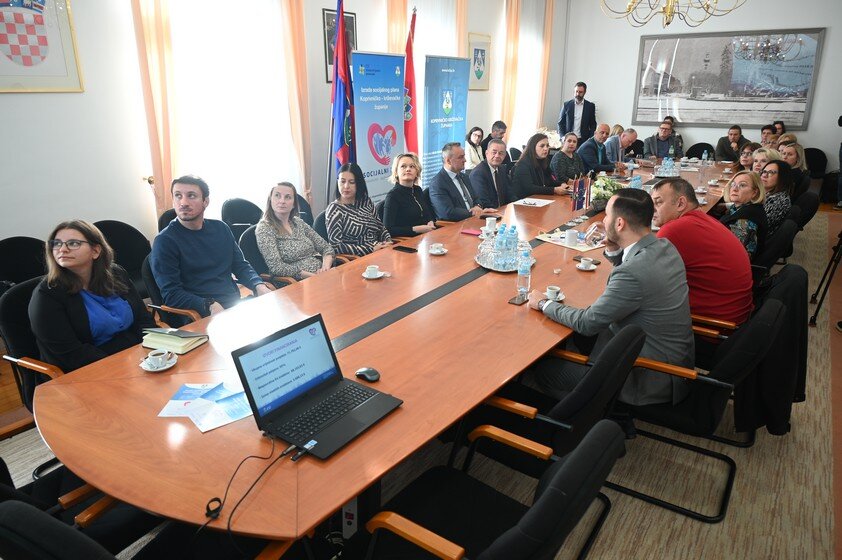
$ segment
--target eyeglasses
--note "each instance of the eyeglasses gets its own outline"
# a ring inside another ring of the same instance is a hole
[[[743,151],[745,152],[741,152],[740,155],[741,157],[746,156],[750,156],[754,153],[751,151]]]
[[[667,127],[663,127],[658,129],[661,131],[671,132],[672,129]]]
[[[48,242],[49,247],[54,251],[60,250],[63,245],[67,247],[71,251],[79,248],[85,243],[90,243],[83,240],[70,239],[72,240],[63,241],[58,239],[53,239]]]
[[[760,176],[773,176],[778,174],[778,170],[764,170],[760,172]]]
[[[730,190],[735,188],[739,189],[746,188],[750,188],[754,187],[751,184],[747,183],[731,183],[729,186]]]

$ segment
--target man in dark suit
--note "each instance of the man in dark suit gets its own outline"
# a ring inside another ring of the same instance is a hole
[[[498,207],[511,202],[510,187],[509,179],[503,164],[507,151],[505,142],[499,139],[491,139],[485,153],[487,158],[473,169],[470,176],[473,187],[482,205],[489,207]]]
[[[483,205],[475,192],[467,175],[463,173],[465,162],[465,151],[458,142],[452,142],[444,145],[442,149],[443,167],[433,178],[429,188],[430,199],[436,219],[452,221],[457,221],[472,217],[478,217],[484,212]]]
[[[640,325],[647,337],[640,356],[692,369],[694,362],[694,343],[684,262],[677,250],[667,239],[657,239],[650,230],[654,209],[653,201],[643,189],[622,189],[609,200],[605,212],[605,256],[614,265],[604,291],[593,304],[585,308],[579,308],[548,300],[542,292],[535,290],[529,294],[529,307],[540,310],[548,317],[586,336],[599,335],[591,356],[597,355],[611,337],[628,324]],[[636,367],[630,374],[619,396],[619,401],[638,406],[661,403],[677,403],[687,394],[688,388],[679,378]],[[586,368],[550,357],[534,366],[532,374],[536,383],[550,394],[558,395],[560,390],[570,390],[585,375]]]
[[[503,140],[504,137],[507,130],[507,124],[501,121],[494,122],[488,135],[480,144],[483,153],[487,152],[489,143],[494,139]],[[503,163],[505,169],[509,169],[513,163],[507,151]]]
[[[560,113],[557,125],[558,132],[561,137],[570,132],[574,132],[579,138],[580,145],[586,140],[592,137],[597,126],[595,115],[595,104],[584,99],[587,87],[584,82],[577,82],[574,87],[574,97],[564,103]]]
[[[586,174],[592,171],[602,172],[600,171],[610,172],[614,170],[615,166],[608,157],[604,143],[608,137],[610,130],[608,124],[601,123],[596,129],[592,137],[580,145],[577,151],[582,160]]]

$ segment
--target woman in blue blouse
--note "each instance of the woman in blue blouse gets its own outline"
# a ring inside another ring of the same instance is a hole
[[[67,373],[142,342],[142,328],[155,327],[154,321],[124,270],[113,262],[113,251],[98,228],[85,221],[74,220],[61,223],[53,230],[46,243],[47,275],[34,291],[29,307],[29,317],[43,360],[59,367]]]

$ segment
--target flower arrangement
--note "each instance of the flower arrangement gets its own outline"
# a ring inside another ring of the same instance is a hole
[[[619,190],[625,186],[616,181],[607,177],[598,177],[597,180],[592,183],[590,195],[591,200],[602,200],[606,201]]]
[[[551,130],[547,127],[543,127],[536,130],[536,133],[540,133],[547,136],[550,148],[555,149],[561,149],[561,138],[556,130]]]

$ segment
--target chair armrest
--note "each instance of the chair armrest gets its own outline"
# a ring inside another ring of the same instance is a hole
[[[355,260],[360,257],[356,256],[358,255],[344,254],[336,254],[334,257],[336,261],[338,261],[343,264]]]
[[[452,221],[444,220],[443,220],[435,220],[434,224],[435,222],[436,227],[451,225],[457,222]]]
[[[88,484],[84,484],[78,488],[63,495],[58,498],[58,502],[63,509],[68,509],[78,504],[91,496],[99,490]]]
[[[282,541],[271,541],[265,546],[255,558],[255,560],[271,560],[280,559],[291,547],[296,542],[293,540],[286,540]]]
[[[571,362],[583,365],[589,365],[589,356],[582,355],[568,350],[558,349],[554,349],[550,351],[551,355]]]
[[[147,308],[151,310],[163,311],[166,312],[187,317],[193,322],[201,320],[201,316],[196,310],[175,308],[165,305],[156,305],[151,303],[147,303]]]
[[[733,331],[737,330],[738,326],[736,323],[696,314],[691,314],[692,323],[717,328],[723,330]]]
[[[634,367],[641,367],[675,376],[693,380],[698,379],[698,374],[696,370],[670,364],[647,358],[637,358],[634,364]]]
[[[400,236],[394,237],[393,235],[392,240],[394,243],[398,243],[412,239],[412,237],[406,236]]]
[[[543,460],[549,460],[553,454],[552,448],[538,443],[518,435],[490,425],[481,425],[470,432],[467,439],[472,443],[476,440],[485,437],[499,442],[518,450]]]
[[[116,505],[119,502],[114,498],[110,496],[105,496],[75,516],[74,521],[79,527],[86,528],[97,519]]]
[[[285,276],[274,276],[265,273],[259,275],[263,280],[276,286],[277,287],[282,287],[277,285],[280,283],[283,286],[299,282],[297,280],[291,277]]]
[[[538,413],[538,409],[534,407],[527,405],[505,398],[497,396],[491,396],[484,400],[483,404],[493,407],[530,419],[534,419]]]
[[[708,338],[721,339],[727,339],[727,336],[721,334],[721,331],[716,329],[712,328],[705,327],[693,324],[691,328],[692,328],[692,332],[696,335],[701,336]]]
[[[52,380],[65,374],[60,368],[41,361],[27,357],[17,358],[7,355],[3,355],[3,359],[19,366],[49,376]]]
[[[380,529],[387,530],[420,547],[432,554],[444,560],[461,560],[465,553],[465,549],[430,531],[406,518],[395,513],[386,511],[379,513],[366,523],[366,528],[371,534]]]

